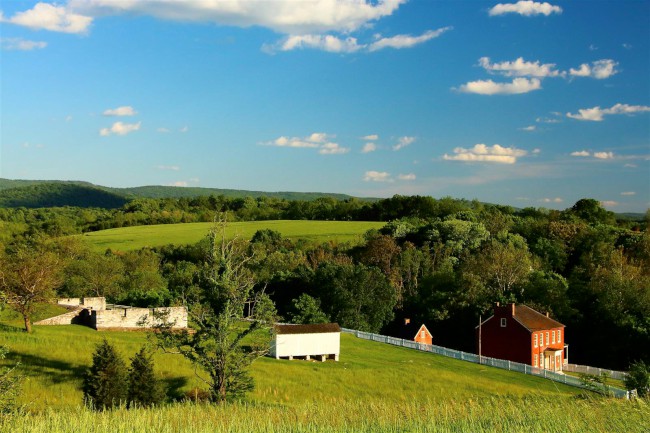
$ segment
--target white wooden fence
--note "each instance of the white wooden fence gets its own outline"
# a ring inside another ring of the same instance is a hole
[[[437,354],[448,357],[494,367],[545,378],[550,380],[568,385],[585,389],[591,389],[581,379],[571,376],[544,369],[536,368],[529,365],[510,361],[493,358],[455,350],[434,345],[429,345],[408,340],[359,331],[350,329],[342,328],[342,332],[352,334],[359,338],[404,347]],[[629,399],[629,391],[604,384],[610,394],[618,398],[622,398]]]
[[[573,364],[566,364],[562,367],[564,371],[586,374],[596,375],[599,376],[605,374],[610,377],[617,380],[623,380],[627,377],[627,373],[619,371],[611,370],[595,367]]]

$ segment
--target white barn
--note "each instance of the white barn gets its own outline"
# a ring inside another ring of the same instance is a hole
[[[271,345],[270,356],[279,359],[287,359],[291,360],[295,358],[308,360],[314,358],[324,362],[327,359],[339,360],[340,348],[340,337],[341,329],[339,325],[335,323],[330,323],[326,324],[294,325],[287,324],[275,325],[274,330],[274,338]]]

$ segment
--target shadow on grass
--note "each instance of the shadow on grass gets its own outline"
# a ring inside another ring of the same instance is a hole
[[[188,382],[187,378],[183,377],[171,377],[162,379],[162,381],[164,384],[167,396],[170,400],[175,401],[181,401],[185,399],[185,394],[181,390]]]
[[[31,377],[46,377],[56,384],[76,381],[82,378],[88,367],[63,361],[50,359],[40,356],[29,354],[21,354],[14,352],[9,352],[6,357],[6,360],[13,364],[20,362],[20,372],[26,376]]]
[[[7,325],[9,324],[0,323],[0,332],[24,332],[24,328],[19,326]]]

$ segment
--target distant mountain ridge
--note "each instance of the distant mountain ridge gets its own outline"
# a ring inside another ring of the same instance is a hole
[[[26,207],[30,208],[67,206],[86,207],[117,208],[122,206],[129,201],[138,198],[187,198],[213,195],[217,196],[222,195],[230,198],[257,197],[269,197],[290,200],[303,200],[308,201],[326,197],[342,200],[354,197],[345,194],[306,192],[269,192],[196,187],[154,186],[145,186],[125,188],[112,188],[81,181],[41,180],[15,180],[0,178],[0,207]],[[377,200],[370,198],[361,198],[360,200]]]

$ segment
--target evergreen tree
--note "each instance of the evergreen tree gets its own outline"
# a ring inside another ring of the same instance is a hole
[[[112,408],[124,403],[127,401],[127,393],[128,387],[126,367],[123,361],[113,346],[105,340],[98,345],[93,355],[93,363],[85,375],[83,385],[84,401],[88,406],[99,410]]]
[[[154,373],[154,365],[152,353],[143,346],[140,350],[131,360],[131,364],[128,374],[128,398],[129,406],[141,406],[148,407],[160,403],[165,397],[161,382],[158,381]]]

